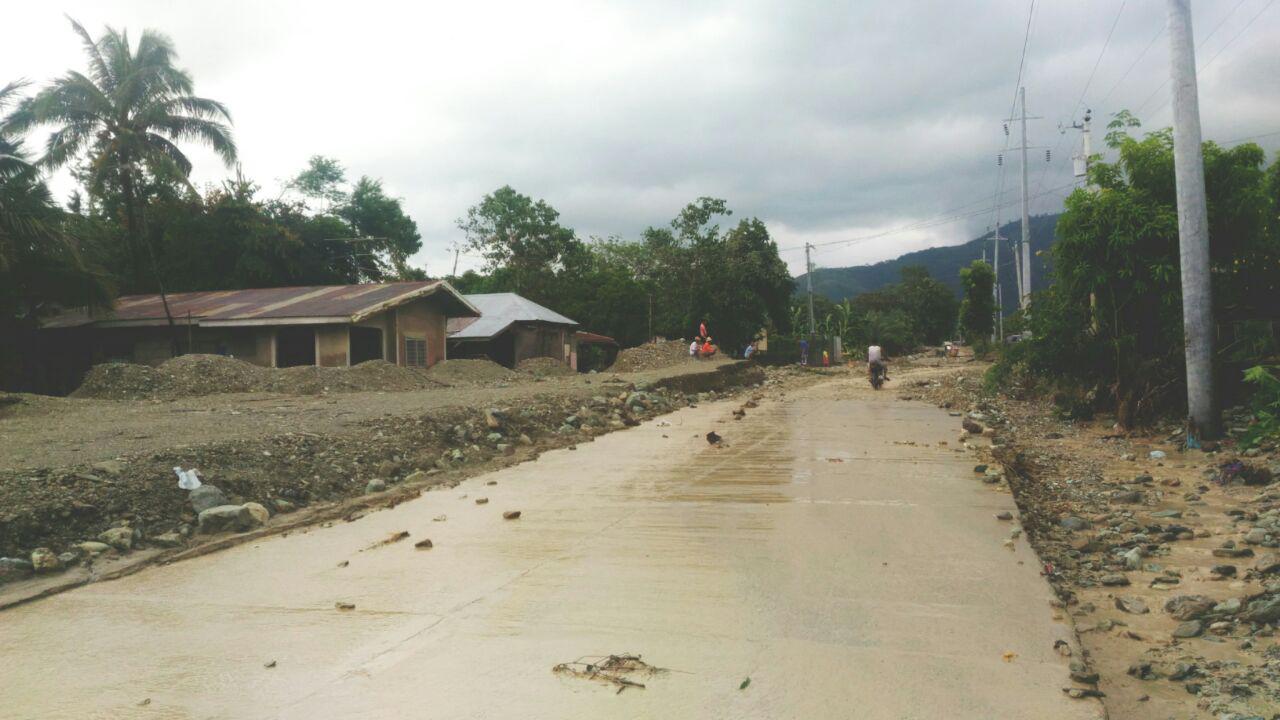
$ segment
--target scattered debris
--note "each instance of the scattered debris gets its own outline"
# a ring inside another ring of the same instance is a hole
[[[515,510],[513,511],[505,511],[502,516],[506,520],[512,520],[517,519],[521,517],[521,510]]]
[[[488,503],[489,501],[487,497],[480,497],[475,499],[475,504],[479,505],[483,505]]]
[[[722,442],[722,437],[715,432],[716,431],[712,431],[707,433],[705,437],[708,443],[714,445],[718,444]]]
[[[608,683],[617,686],[619,693],[628,688],[646,688],[645,684],[631,678],[649,678],[668,672],[665,669],[650,665],[642,660],[640,655],[585,656],[571,662],[558,664],[552,669],[555,673]],[[746,688],[747,680],[740,688]]]
[[[355,609],[355,604],[349,602],[339,601],[335,603],[335,609],[342,611],[349,611]]]
[[[366,550],[372,550],[381,547],[399,542],[409,537],[410,533],[407,531],[398,531],[391,534],[387,537],[363,549]]]
[[[273,659],[264,664],[264,668],[270,669],[277,667],[277,661]]]
[[[739,690],[744,690],[749,686],[751,682],[751,678],[747,677],[740,683]]]
[[[425,539],[415,543],[414,547],[418,549],[430,549],[434,546],[430,539]]]

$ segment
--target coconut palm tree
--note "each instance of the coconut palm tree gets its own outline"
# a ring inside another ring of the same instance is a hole
[[[150,244],[144,242],[141,187],[147,180],[176,181],[187,185],[192,165],[177,143],[196,142],[212,148],[229,167],[235,163],[237,151],[230,128],[230,114],[221,103],[194,95],[191,75],[174,65],[177,55],[169,38],[150,30],[144,30],[135,48],[126,32],[108,27],[97,41],[77,21],[70,22],[81,39],[90,64],[88,74],[70,70],[20,107],[13,121],[19,130],[42,124],[54,127],[39,163],[48,168],[58,168],[86,157],[89,195],[100,199],[108,189],[118,191],[126,240],[130,252],[135,289],[142,289],[145,255],[168,314],[167,299]]]
[[[108,301],[107,289],[101,276],[87,268],[82,260],[76,240],[63,230],[63,213],[56,206],[35,165],[30,162],[23,150],[21,136],[3,113],[14,103],[25,82],[14,82],[0,87],[0,332],[11,332],[30,325],[42,313],[57,305],[96,305]],[[6,360],[0,353],[0,365]]]

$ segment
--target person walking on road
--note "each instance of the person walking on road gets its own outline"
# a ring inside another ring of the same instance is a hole
[[[799,343],[800,351],[800,365],[807,366],[809,346],[807,339],[801,339]]]

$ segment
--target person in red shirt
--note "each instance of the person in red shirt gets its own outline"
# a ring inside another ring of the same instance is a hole
[[[716,353],[717,349],[711,342],[711,338],[707,337],[703,345],[702,345],[700,353],[703,358],[710,358]]]
[[[706,338],[708,333],[707,332],[707,327],[704,319],[700,324],[700,329],[699,336]]]

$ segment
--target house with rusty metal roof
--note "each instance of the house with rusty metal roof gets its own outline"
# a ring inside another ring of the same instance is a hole
[[[229,355],[267,367],[316,366],[347,366],[378,358],[401,366],[428,367],[446,358],[446,326],[450,319],[476,319],[481,311],[444,280],[331,286],[288,287],[125,296],[118,298],[109,310],[93,312],[77,310],[49,318],[42,323],[42,340],[58,351],[44,354],[85,365],[114,360],[156,365],[172,356],[175,344],[182,353],[209,353]]]

